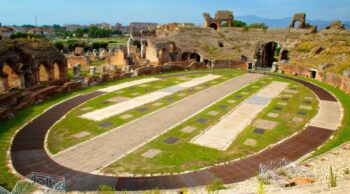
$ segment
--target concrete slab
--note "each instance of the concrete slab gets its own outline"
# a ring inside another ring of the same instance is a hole
[[[175,144],[179,139],[180,138],[175,138],[171,136],[167,138],[166,138],[163,142],[167,144]]]
[[[86,112],[84,111],[89,111],[93,109],[93,107],[86,107],[79,110]]]
[[[254,126],[257,128],[268,130],[270,130],[274,128],[278,125],[278,122],[261,119],[259,119],[254,122]]]
[[[190,88],[203,83],[219,78],[221,76],[215,75],[210,74],[205,76],[193,79],[193,80],[182,83],[147,94],[139,96],[123,102],[113,105],[91,112],[85,114],[80,117],[92,120],[99,121],[124,112],[135,108],[155,101],[185,89]]]
[[[248,92],[242,92],[239,94],[244,95],[248,95],[250,93]]]
[[[195,129],[196,131],[196,127],[188,126],[186,127],[181,129],[182,132],[186,133],[190,133],[194,131]]]
[[[292,98],[294,96],[291,94],[285,94],[281,96],[287,98]]]
[[[300,104],[299,109],[309,110],[312,110],[312,106],[302,105],[301,106]]]
[[[270,102],[270,98],[266,97],[259,96],[257,95],[253,95],[253,96],[247,99],[246,102],[246,103],[258,105],[265,106],[266,104]]]
[[[216,111],[211,111],[207,114],[214,116],[218,115],[220,113]]]
[[[248,138],[248,140],[247,138],[243,144],[248,146],[255,147],[257,143],[257,141],[253,139]]]
[[[118,97],[111,98],[106,101],[111,102],[117,103],[125,101],[131,98],[120,96],[116,96]]]
[[[130,95],[135,96],[137,96],[141,94],[137,92],[133,92],[135,93],[131,93]]]
[[[319,104],[319,111],[315,117],[311,120],[310,125],[312,126],[329,129],[330,130],[336,130],[341,126],[342,114],[342,110],[341,106],[338,102],[328,101],[321,100]]]
[[[309,96],[308,97],[304,97],[305,100],[313,100],[314,98]]]
[[[87,136],[91,134],[92,133],[85,131],[83,131],[72,135],[72,137],[77,138],[79,139]]]
[[[195,121],[198,123],[206,123],[208,120],[204,118],[199,118]]]
[[[243,102],[235,109],[231,112],[224,116],[218,123],[202,133],[192,139],[190,142],[199,145],[209,147],[220,150],[226,150],[239,133],[247,127],[251,122],[265,107],[268,104],[273,100],[271,99],[278,97],[281,92],[288,86],[288,83],[282,82],[272,82],[261,90],[254,96],[249,99]],[[273,127],[277,124],[273,123],[264,123],[263,128],[269,128]],[[259,102],[259,103],[250,103],[252,102]],[[259,99],[263,99],[260,102]]]
[[[284,106],[288,105],[287,104],[287,102],[278,102],[277,105]]]
[[[149,87],[151,85],[145,84],[141,84],[140,87]]]
[[[127,114],[123,115],[119,118],[126,120],[132,117],[133,117],[133,115]]]
[[[277,113],[268,113],[267,116],[271,118],[276,118],[280,115]]]
[[[154,106],[160,106],[164,104],[160,102],[156,102],[156,103],[151,104]]]
[[[287,88],[284,92],[291,94],[297,94],[300,92],[298,90],[288,89]]]
[[[131,81],[124,83],[108,87],[98,90],[98,91],[105,92],[112,92],[123,89],[129,87],[138,85],[159,80],[161,79],[157,78],[146,78],[144,79],[143,79]]]
[[[231,104],[237,103],[236,102],[236,100],[228,100],[227,102]]]
[[[156,149],[151,149],[149,150],[143,154],[142,155],[143,157],[148,158],[152,158],[160,154],[162,152],[160,150]]]
[[[265,133],[265,130],[264,129],[256,128],[253,132],[253,133],[260,134],[261,135]]]
[[[293,120],[293,122],[302,122],[304,119],[301,117],[294,117]]]

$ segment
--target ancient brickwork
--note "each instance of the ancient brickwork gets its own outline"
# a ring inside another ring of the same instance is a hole
[[[60,79],[65,80],[67,79],[67,63],[65,57],[50,43],[44,40],[20,40],[12,41],[1,41],[0,46],[0,93],[4,93],[13,89],[19,89],[32,87],[44,82],[52,82]]]

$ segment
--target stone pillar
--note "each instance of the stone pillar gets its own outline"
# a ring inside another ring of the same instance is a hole
[[[81,65],[79,64],[77,64],[73,66],[73,77],[75,78],[79,78],[80,76],[80,71]]]
[[[130,49],[132,38],[129,38],[127,42],[127,53],[129,57],[130,54]]]
[[[90,68],[89,66],[90,75],[96,75],[96,68],[97,70],[96,66],[91,66]]]

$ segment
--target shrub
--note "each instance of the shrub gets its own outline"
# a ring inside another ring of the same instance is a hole
[[[306,42],[301,42],[297,44],[296,49],[299,52],[310,52],[312,48],[313,49],[316,45],[316,43],[311,41],[304,41]]]
[[[258,187],[256,193],[257,194],[266,194],[264,181],[260,178],[258,178]]]
[[[115,192],[115,189],[108,185],[99,185],[98,191],[103,194],[111,194]]]
[[[206,186],[206,189],[209,194],[212,193],[214,193],[216,191],[226,189],[226,187],[224,185],[222,180],[220,179],[215,179],[212,184]]]

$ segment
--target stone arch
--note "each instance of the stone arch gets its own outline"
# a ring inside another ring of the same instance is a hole
[[[39,64],[38,69],[39,78],[39,82],[46,82],[50,80],[50,71],[48,65],[43,64],[45,63],[40,63],[42,64]]]
[[[5,75],[6,73],[6,78],[2,80],[7,87],[7,89],[19,89],[23,87],[23,81],[21,75],[16,72],[14,68],[12,68],[9,64],[5,62],[2,68],[2,71]]]
[[[60,73],[59,65],[56,63],[54,63],[53,66],[53,79],[55,80],[59,80],[61,78]]]
[[[214,29],[215,30],[219,29],[218,28],[218,25],[216,23],[212,23],[212,25],[211,23],[209,27]]]
[[[158,53],[159,65],[163,65],[165,63],[170,61],[171,59],[169,50],[165,48],[161,48]]]
[[[279,59],[284,60],[289,60],[289,51],[287,50],[283,50],[281,53],[281,58]]]
[[[257,67],[266,68],[271,68],[274,62],[278,61],[278,57],[280,52],[281,46],[282,45],[274,41],[272,41],[262,44],[258,44],[256,49],[255,56],[254,56],[257,61],[256,64]]]
[[[198,62],[200,62],[201,58],[199,54],[195,53],[193,53],[190,55],[190,59],[193,59],[197,61]]]
[[[182,53],[182,55],[181,60],[184,61],[191,59],[190,58],[191,53],[189,52],[186,52]]]

